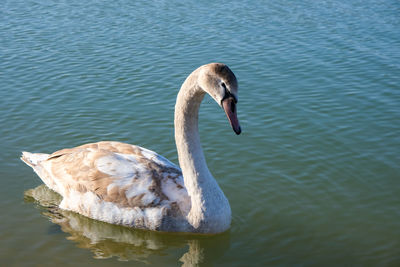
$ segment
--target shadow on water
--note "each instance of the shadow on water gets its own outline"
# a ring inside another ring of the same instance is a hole
[[[147,264],[151,262],[151,256],[164,255],[167,253],[175,253],[170,250],[184,251],[187,246],[187,251],[177,257],[177,261],[181,262],[183,266],[191,266],[203,263],[210,263],[214,262],[224,254],[229,248],[230,244],[230,236],[229,231],[223,234],[212,236],[195,235],[176,233],[162,233],[151,231],[140,230],[109,224],[91,219],[73,212],[63,210],[57,207],[63,198],[43,184],[35,188],[25,191],[24,196],[25,203],[26,202],[39,204],[43,215],[49,218],[49,220],[59,227],[51,227],[48,233],[53,234],[58,232],[60,227],[61,230],[69,235],[66,239],[76,242],[78,247],[91,250],[95,259],[104,259],[114,257],[125,261],[130,260],[142,262]]]

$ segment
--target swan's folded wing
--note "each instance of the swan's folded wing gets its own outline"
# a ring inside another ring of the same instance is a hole
[[[148,208],[171,209],[182,214],[187,213],[190,206],[190,200],[185,189],[181,172],[179,168],[155,152],[137,146],[116,142],[100,142],[85,145],[70,149],[65,149],[55,152],[49,156],[48,160],[42,163],[54,183],[53,189],[65,197],[60,207],[78,212],[89,217],[96,217],[91,213],[98,212],[93,210],[94,202],[109,203],[118,208],[139,209],[143,211]]]

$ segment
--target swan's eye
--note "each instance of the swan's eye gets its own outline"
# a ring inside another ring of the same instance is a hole
[[[222,81],[221,85],[224,89],[224,95],[221,101],[221,105],[222,105],[222,101],[223,101],[228,98],[230,97],[233,98],[232,107],[231,105],[231,109],[233,112],[235,108],[235,104],[237,103],[237,97],[235,95],[231,94],[229,90],[226,87],[225,83],[223,82]]]

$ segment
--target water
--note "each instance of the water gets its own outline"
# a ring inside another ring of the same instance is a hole
[[[169,266],[184,265],[249,266],[292,265],[315,266],[400,266],[400,4],[396,1],[343,0],[337,1],[238,1],[219,3],[212,1],[67,1],[29,0],[25,1],[7,1],[0,6],[0,158],[0,266],[45,266],[64,265],[107,266],[140,265]],[[178,89],[188,74],[200,65],[214,61],[225,62],[235,72],[240,85],[238,110],[243,132],[239,137],[232,132],[223,112],[209,96],[202,104],[200,118],[200,133],[209,168],[230,201],[233,217],[231,230],[218,236],[196,236],[184,234],[165,234],[132,230],[93,221],[78,215],[59,210],[51,201],[34,202],[31,195],[47,195],[56,202],[58,197],[41,186],[37,176],[19,160],[20,151],[47,152],[100,140],[116,140],[136,144],[153,150],[175,162],[177,158],[173,137],[173,108]]]

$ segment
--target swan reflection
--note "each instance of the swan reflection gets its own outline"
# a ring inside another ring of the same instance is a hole
[[[112,257],[116,257],[120,260],[133,260],[145,263],[151,263],[152,256],[174,257],[183,264],[181,266],[193,266],[203,263],[211,263],[218,259],[229,247],[229,232],[214,236],[193,235],[185,234],[162,233],[151,231],[139,230],[110,224],[90,219],[76,213],[59,209],[58,207],[62,197],[44,185],[41,185],[33,189],[30,189],[25,192],[25,201],[38,203],[41,206],[42,214],[49,218],[52,222],[60,226],[62,231],[70,235],[66,239],[76,242],[78,247],[91,250],[94,254],[94,258],[103,259]],[[186,247],[186,252],[182,254]]]

